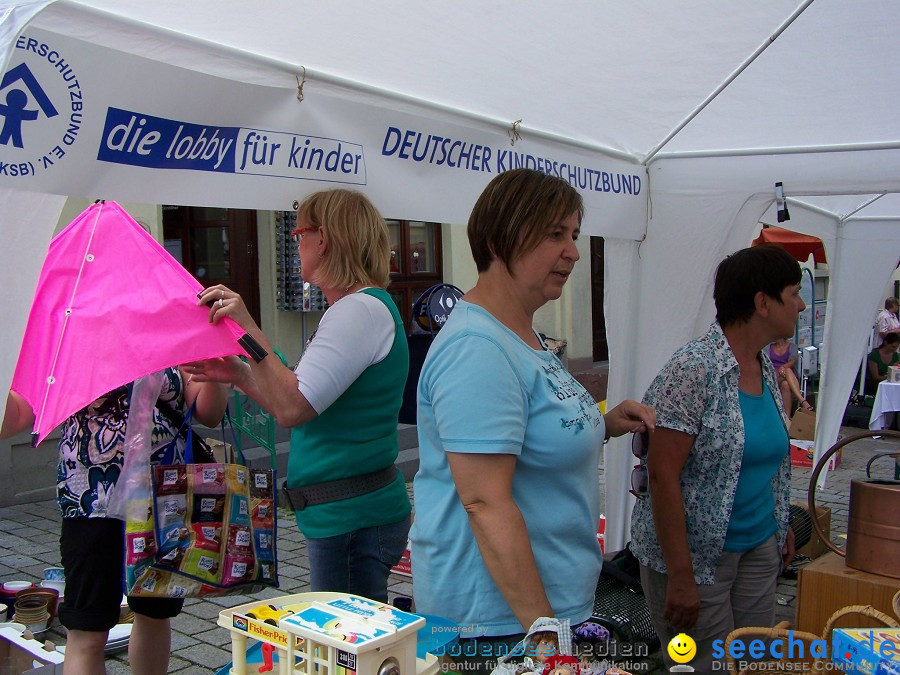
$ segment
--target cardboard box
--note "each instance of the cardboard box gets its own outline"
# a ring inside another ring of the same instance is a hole
[[[805,410],[801,408],[796,411],[792,417],[789,432],[789,437],[796,440],[813,441],[815,437],[815,432],[816,416],[814,411]]]
[[[829,550],[825,543],[821,539],[810,521],[810,526],[812,530],[809,542],[796,550],[797,554],[803,555],[811,559],[817,558]],[[816,509],[818,520],[824,532],[830,536],[831,514],[831,509],[817,504]],[[801,507],[808,513],[808,503],[802,502],[791,502]]]
[[[13,675],[62,675],[64,656],[53,648],[49,650],[45,649],[45,643],[32,639],[25,639],[22,635],[21,631],[13,627],[0,628],[0,667],[6,667],[1,672]]]
[[[892,383],[896,383],[900,382],[900,366],[889,366],[888,375],[888,381]]]
[[[845,566],[844,558],[833,552],[829,552],[800,569],[797,590],[797,600],[796,629],[821,635],[827,621],[835,611],[849,605],[869,605],[889,616],[893,616],[892,599],[898,588],[898,579],[870,573]],[[877,622],[856,613],[842,618],[835,627],[869,628],[881,626]]]
[[[870,675],[878,675],[884,673],[900,673],[900,628],[881,628],[879,629],[835,629],[832,638],[832,660],[842,672],[863,673]]]
[[[227,443],[215,438],[204,438],[206,442],[212,450],[216,461],[220,463],[233,462],[234,460],[234,451],[231,444]]]
[[[791,459],[792,466],[810,468],[814,466],[814,441],[793,440],[790,445]],[[833,470],[841,464],[843,448],[829,459],[826,468],[828,471]]]

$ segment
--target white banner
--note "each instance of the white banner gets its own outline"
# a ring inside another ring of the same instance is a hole
[[[415,104],[397,104],[370,94],[338,89],[312,81],[305,84],[301,103],[295,89],[248,85],[156,62],[29,27],[10,47],[9,62],[0,87],[0,186],[59,194],[124,201],[283,210],[309,192],[341,185],[365,191],[386,216],[464,224],[477,195],[496,173],[523,166],[560,176],[581,191],[587,208],[584,231],[639,240],[645,231],[647,182],[644,167],[568,144],[524,137],[513,144],[502,130]]]

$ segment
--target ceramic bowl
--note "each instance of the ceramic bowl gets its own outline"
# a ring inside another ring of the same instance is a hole
[[[55,581],[64,581],[65,577],[64,568],[60,567],[49,567],[44,569],[43,575],[44,580]]]
[[[3,583],[3,589],[6,593],[15,594],[23,590],[34,587],[32,583],[27,581],[20,581],[16,580],[14,581],[10,581]]]
[[[61,598],[64,592],[65,584],[65,580],[49,580],[45,579],[40,582],[40,586],[43,588],[55,589],[59,594]]]

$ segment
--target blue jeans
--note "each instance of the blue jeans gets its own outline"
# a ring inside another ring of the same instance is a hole
[[[403,520],[389,525],[369,527],[330,537],[307,539],[307,549],[310,568],[310,590],[316,592],[340,592],[349,593],[386,603],[388,599],[387,592],[387,581],[391,568],[398,563],[406,547],[411,520],[409,516]]]

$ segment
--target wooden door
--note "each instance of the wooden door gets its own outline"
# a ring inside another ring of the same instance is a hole
[[[407,331],[411,328],[412,305],[424,291],[443,280],[443,265],[441,227],[440,223],[387,219],[388,230],[391,249],[391,280],[387,290],[396,303]]]
[[[590,237],[592,319],[593,355],[593,361],[608,361],[609,355],[603,302],[604,298],[604,241],[602,237]]]
[[[223,284],[241,295],[252,317],[260,323],[256,211],[250,210],[163,205],[164,244],[170,253],[204,286]]]

